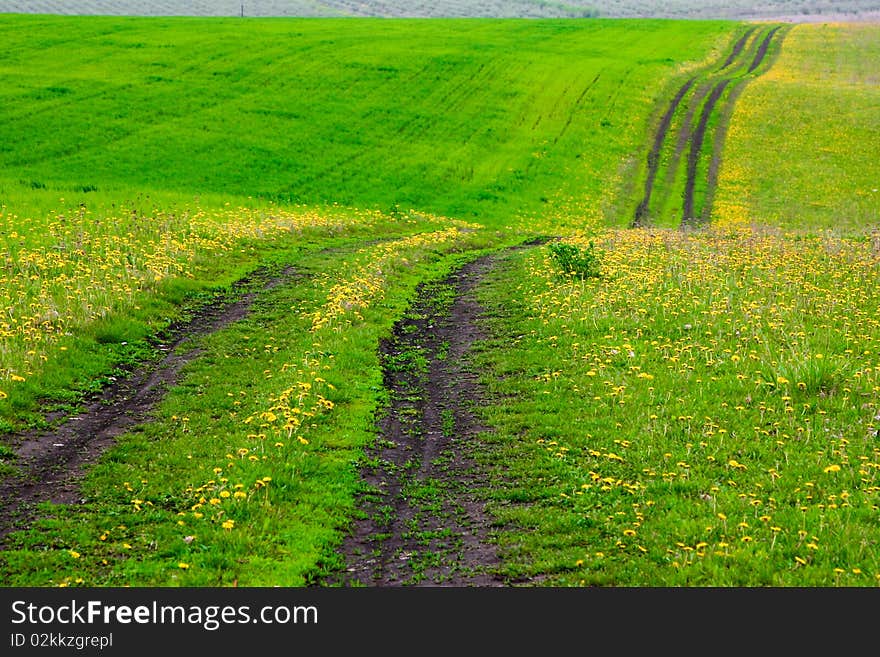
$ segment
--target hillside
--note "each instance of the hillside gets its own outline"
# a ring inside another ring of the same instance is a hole
[[[236,19],[151,19],[100,17],[81,22],[62,17],[0,16],[0,24],[9,36],[0,48],[0,72],[15,82],[2,90],[6,119],[0,126],[0,181],[9,197],[33,200],[33,192],[58,190],[68,197],[85,193],[88,205],[127,191],[249,198],[267,202],[344,205],[386,211],[411,209],[499,224],[557,215],[590,197],[589,216],[602,219],[617,185],[616,179],[645,137],[649,115],[666,79],[727,46],[734,25],[718,22],[521,22],[457,20],[375,22],[369,19],[285,20],[257,19],[243,27]]]
[[[160,17],[3,14],[0,66],[0,433],[0,575],[12,587],[263,587],[289,596],[290,587],[873,587],[880,579],[878,514],[880,351],[880,243],[877,236],[877,25],[647,19],[574,20]]]

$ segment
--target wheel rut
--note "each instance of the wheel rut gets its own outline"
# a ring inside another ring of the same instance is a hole
[[[35,431],[6,436],[5,441],[14,450],[17,473],[0,481],[0,550],[6,537],[15,530],[28,528],[40,503],[73,504],[84,502],[80,488],[80,482],[88,467],[115,443],[117,437],[138,424],[148,421],[150,414],[171,387],[181,380],[183,367],[198,357],[201,351],[195,341],[245,317],[260,290],[267,290],[303,277],[295,268],[289,267],[279,272],[260,269],[233,284],[228,293],[220,295],[194,312],[190,319],[173,324],[154,340],[153,346],[162,355],[154,362],[141,366],[116,380],[83,403],[79,412],[63,417],[53,418],[57,427],[48,431]]]
[[[781,26],[755,27],[747,29],[737,40],[723,62],[705,69],[685,82],[679,89],[658,122],[647,156],[644,191],[631,220],[632,228],[657,222],[676,221],[682,229],[709,221],[723,142],[726,121],[743,86],[760,74],[774,41],[781,38]],[[675,119],[680,112],[686,112],[684,119]],[[669,202],[676,196],[680,197],[680,203]],[[695,127],[691,118],[699,116]],[[678,216],[670,214],[680,208]],[[674,132],[676,137],[670,140],[669,135]],[[679,176],[679,167],[685,167]]]
[[[471,453],[472,447],[488,429],[481,424],[475,410],[484,403],[484,395],[468,356],[475,342],[484,337],[479,321],[483,311],[472,292],[494,264],[495,255],[484,256],[467,264],[440,282],[421,284],[407,314],[395,325],[392,336],[379,346],[389,404],[377,423],[377,439],[368,451],[361,472],[366,487],[359,500],[359,512],[339,549],[345,560],[344,571],[323,583],[332,585],[384,587],[409,586],[493,587],[508,585],[498,573],[499,558],[491,542],[491,524],[478,493],[482,475]]]

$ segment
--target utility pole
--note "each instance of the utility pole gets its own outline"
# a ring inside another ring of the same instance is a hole
[[[244,3],[241,3],[241,14],[240,14],[243,19],[244,16]]]

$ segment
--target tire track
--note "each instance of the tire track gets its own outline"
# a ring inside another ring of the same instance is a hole
[[[490,537],[491,523],[478,491],[483,475],[470,455],[481,434],[490,431],[477,420],[476,408],[484,403],[484,394],[468,355],[474,343],[484,337],[478,321],[483,312],[473,292],[495,263],[497,253],[476,258],[441,281],[421,284],[407,313],[396,323],[391,337],[379,344],[385,385],[389,398],[387,407],[377,422],[377,440],[367,451],[361,472],[366,489],[359,499],[358,512],[339,550],[345,566],[320,584],[327,586],[416,587],[446,586],[463,587],[502,587],[510,584],[497,572],[501,562]],[[547,240],[536,240],[513,249],[539,244]]]
[[[771,42],[774,36],[780,28],[776,27],[771,29],[762,42],[748,71],[750,73],[754,72],[763,62],[767,54]]]
[[[681,194],[681,213],[677,220],[682,230],[709,219],[723,140],[725,118],[729,116],[741,87],[758,73],[781,26],[769,27],[762,36],[760,27],[750,28],[738,38],[724,60],[714,68],[710,66],[688,80],[678,91],[658,123],[652,144],[647,156],[647,166],[643,196],[636,207],[631,224],[635,227],[643,226],[655,219],[665,219],[665,199],[674,194]],[[681,120],[674,146],[667,146],[676,116],[682,107],[689,107],[686,116]],[[699,183],[701,166],[708,156],[710,161],[702,188]],[[683,187],[676,190],[682,178],[677,174],[685,150],[687,154],[683,176]],[[658,176],[662,165],[668,168],[662,183]],[[671,149],[664,165],[663,153],[666,149]],[[714,139],[710,139],[710,131],[716,130]],[[698,115],[699,119],[694,127],[693,118]],[[702,207],[697,206],[702,196]]]
[[[699,163],[704,159],[703,147],[709,122],[717,104],[728,87],[733,84],[736,92],[728,95],[726,105],[721,111],[721,117],[729,116],[738,93],[749,78],[765,61],[771,43],[780,28],[778,26],[769,30],[756,50],[753,60],[744,75],[727,78],[720,81],[713,90],[704,107],[699,124],[692,138],[688,164],[681,221],[681,228],[691,227],[699,222],[704,223],[710,220],[711,210],[711,200],[714,195],[714,186],[717,180],[716,174],[720,159],[720,151],[724,145],[716,139],[708,156],[710,160],[706,177],[706,187],[703,208],[698,212],[695,206],[695,194]]]
[[[636,209],[633,226],[642,226],[648,216],[650,203],[655,180],[659,166],[661,152],[674,115],[686,94],[688,93],[695,82],[697,78],[691,78],[681,87],[674,97],[667,110],[662,117],[656,133],[652,147],[647,156],[647,174],[643,197]]]
[[[347,586],[503,586],[503,581],[492,573],[500,562],[488,539],[489,521],[472,491],[480,479],[467,455],[469,442],[486,429],[479,425],[470,407],[481,399],[476,374],[468,369],[466,354],[471,344],[482,336],[475,322],[481,311],[471,292],[492,264],[491,255],[473,261],[439,283],[420,284],[415,300],[404,317],[396,324],[391,338],[381,342],[380,351],[389,405],[378,423],[379,438],[370,451],[361,474],[368,489],[360,500],[361,516],[356,519],[341,549],[346,558],[346,569],[323,584]]]
[[[749,39],[757,28],[756,27],[752,27],[738,40],[728,58],[721,67],[721,70],[727,69],[740,55]]]
[[[180,351],[179,347],[193,343],[197,339],[215,332],[247,316],[259,292],[290,283],[305,276],[289,266],[277,274],[263,268],[233,284],[230,292],[219,297],[196,311],[192,319],[172,325],[154,340],[156,350],[164,355],[157,362],[143,365],[125,377],[116,380],[93,398],[86,401],[82,410],[64,420],[55,430],[8,436],[7,441],[14,446],[18,474],[0,480],[0,546],[10,532],[27,527],[39,503],[74,504],[82,502],[79,483],[87,468],[115,443],[116,438],[132,427],[149,420],[150,413],[164,397],[168,389],[180,381],[184,367],[203,352],[197,347]]]
[[[687,166],[687,176],[685,184],[683,208],[682,213],[682,226],[693,224],[695,219],[694,212],[694,197],[697,175],[697,170],[709,121],[718,101],[730,82],[730,79],[724,79],[713,88],[703,107],[698,125],[691,138]]]

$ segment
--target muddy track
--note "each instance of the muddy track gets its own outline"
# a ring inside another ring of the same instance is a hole
[[[475,341],[483,337],[478,321],[482,311],[472,292],[493,264],[494,256],[488,255],[471,262],[438,283],[422,284],[406,316],[395,325],[392,337],[380,345],[388,407],[377,423],[378,440],[368,451],[362,474],[366,489],[359,501],[360,511],[340,549],[346,560],[345,571],[325,581],[324,585],[388,587],[393,586],[427,586],[492,587],[508,585],[496,572],[500,561],[490,541],[490,520],[477,493],[482,477],[468,451],[487,429],[479,423],[474,410],[484,401],[477,374],[470,369],[468,353]]]
[[[721,124],[729,114],[741,88],[765,62],[771,43],[781,27],[777,26],[769,29],[763,36],[757,35],[758,27],[749,28],[736,42],[723,62],[716,67],[707,68],[705,72],[688,80],[678,91],[658,124],[647,158],[647,172],[643,196],[636,208],[631,225],[635,227],[643,226],[652,220],[652,205],[655,197],[668,198],[670,194],[680,193],[682,198],[680,225],[682,229],[709,220],[721,149],[723,145],[724,126],[719,124],[715,140],[708,139],[714,116],[719,116]],[[669,170],[662,183],[666,186],[659,191],[657,177],[669,133],[679,107],[690,105],[687,117],[679,127],[674,152],[667,157]],[[708,158],[710,163],[703,186],[705,190],[702,208],[696,208],[700,165]],[[687,148],[688,154],[684,176],[684,188],[678,191],[673,188],[682,153]],[[700,118],[696,126],[692,127],[692,118],[699,109]],[[707,153],[706,144],[711,144],[711,152]],[[692,95],[693,88],[700,90]]]
[[[727,88],[732,84],[736,87],[736,93],[729,95],[721,116],[729,116],[739,91],[747,79],[739,76],[722,79],[716,84],[705,103],[698,126],[691,138],[691,148],[689,153],[681,221],[681,227],[686,228],[701,222],[709,222],[717,169],[720,161],[720,149],[724,146],[719,140],[715,140],[711,153],[704,157],[703,148],[709,123],[716,106]],[[695,195],[698,163],[707,156],[710,161],[706,182],[705,198],[703,207],[698,213],[695,207]],[[760,67],[766,58],[771,41],[780,28],[774,27],[768,31],[758,47],[752,62],[746,71],[750,74]]]
[[[740,55],[749,39],[757,28],[753,27],[746,31],[740,39],[736,43],[730,54],[721,67],[722,70],[729,68]]]
[[[165,355],[156,361],[119,378],[96,395],[85,401],[80,412],[71,416],[50,418],[58,427],[50,431],[7,436],[5,442],[13,448],[18,475],[0,481],[0,546],[11,531],[28,527],[38,504],[46,502],[57,504],[74,504],[83,502],[79,483],[85,471],[123,432],[149,419],[150,413],[170,388],[180,380],[183,367],[201,354],[195,340],[245,317],[258,293],[301,277],[292,267],[277,273],[261,269],[235,283],[227,294],[221,295],[196,311],[189,320],[171,325],[154,342],[154,347]]]
[[[659,165],[661,152],[674,115],[683,99],[695,82],[697,78],[691,78],[681,87],[674,97],[668,108],[662,117],[656,133],[652,147],[647,156],[647,174],[643,198],[636,209],[633,226],[641,226],[648,217],[648,210]]]
[[[770,30],[762,42],[757,51],[754,59],[748,70],[749,73],[754,72],[763,62],[767,54],[771,41],[780,28],[777,27]]]
[[[709,122],[716,105],[727,87],[731,83],[730,79],[723,79],[711,91],[703,107],[698,124],[690,140],[690,149],[687,162],[687,175],[685,185],[682,213],[682,225],[692,225],[695,221],[694,200],[697,175],[697,169],[703,150],[703,146]]]

